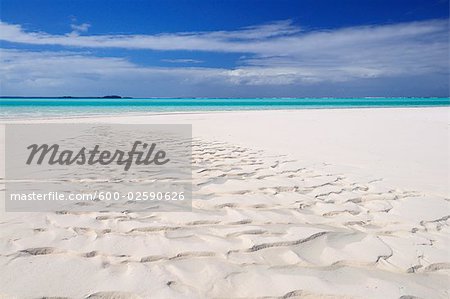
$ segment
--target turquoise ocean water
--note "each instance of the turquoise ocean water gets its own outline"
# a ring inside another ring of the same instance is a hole
[[[60,117],[73,117],[85,115],[110,115],[127,113],[166,112],[213,111],[250,110],[310,109],[333,108],[359,108],[382,107],[429,107],[450,106],[450,98],[231,98],[144,98],[122,99],[74,98],[0,98],[0,119],[31,118]]]

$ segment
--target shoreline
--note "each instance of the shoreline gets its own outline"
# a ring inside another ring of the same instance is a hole
[[[447,108],[450,109],[449,105],[444,106],[421,106],[399,107],[333,107],[313,108],[273,109],[274,108],[266,109],[226,110],[203,110],[181,111],[148,111],[146,112],[142,111],[138,112],[132,111],[126,111],[119,114],[119,112],[115,113],[103,114],[81,115],[72,115],[65,117],[59,117],[52,115],[44,117],[22,117],[20,116],[16,119],[4,119],[0,118],[0,125],[9,123],[24,122],[33,122],[37,121],[81,119],[108,118],[133,116],[142,117],[153,116],[176,115],[202,114],[223,113],[234,113],[257,112],[265,112],[274,111],[281,112],[310,111],[333,110],[354,110],[389,109],[443,109]]]

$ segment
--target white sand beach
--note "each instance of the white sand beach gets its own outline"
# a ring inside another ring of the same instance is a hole
[[[40,120],[15,120],[8,123],[60,123],[193,124],[193,212],[127,212],[3,213],[0,217],[0,298],[316,298],[357,298],[408,299],[449,298],[450,272],[449,230],[450,208],[449,176],[450,166],[450,108],[318,109],[267,111],[197,112],[94,117]]]

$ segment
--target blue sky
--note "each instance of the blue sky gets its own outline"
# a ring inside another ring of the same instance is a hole
[[[52,1],[21,1],[1,0],[0,25],[0,95],[37,96],[99,96],[107,94],[117,94],[136,97],[154,96],[169,97],[191,96],[195,97],[350,96],[448,96],[449,74],[448,38],[449,0],[402,0],[388,1],[378,0],[244,1]]]

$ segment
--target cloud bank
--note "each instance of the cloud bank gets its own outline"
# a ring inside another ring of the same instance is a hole
[[[213,96],[218,89],[235,97],[236,91],[231,92],[230,88],[238,88],[241,92],[237,95],[265,96],[269,87],[280,92],[285,91],[280,96],[320,95],[325,92],[319,89],[334,86],[330,93],[340,86],[348,90],[348,95],[362,86],[367,86],[367,95],[401,94],[397,87],[387,83],[398,82],[407,94],[418,89],[406,87],[405,82],[427,84],[418,93],[433,95],[448,95],[448,33],[448,20],[430,20],[426,21],[395,24],[353,27],[329,30],[303,30],[288,20],[228,31],[164,33],[153,35],[87,35],[90,24],[72,25],[73,32],[63,35],[27,31],[20,25],[0,22],[0,40],[13,45],[48,47],[46,51],[8,49],[2,48],[0,59],[0,75],[2,94],[65,94],[69,92],[94,94],[114,92],[134,96],[151,96],[155,94],[169,96]],[[225,53],[237,53],[242,55],[232,67],[216,68],[178,66],[177,63],[202,63],[196,59],[164,59],[169,65],[165,67],[156,67],[139,65],[121,57],[105,57],[96,55],[89,51],[112,48],[130,51],[163,51],[168,54],[174,51]],[[65,51],[52,51],[53,46],[64,47]],[[389,88],[383,91],[383,81]],[[152,88],[144,88],[152,81]]]

